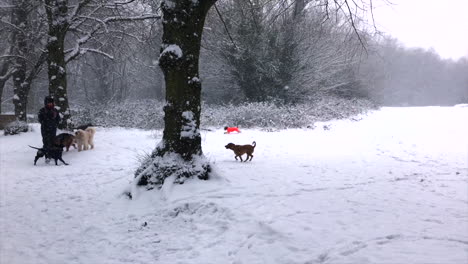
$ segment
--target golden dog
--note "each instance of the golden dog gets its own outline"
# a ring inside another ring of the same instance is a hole
[[[84,130],[79,129],[79,130],[75,132],[75,140],[78,146],[78,151],[84,150],[88,150],[88,149],[90,145],[92,150],[94,147],[94,135],[96,131],[93,127],[89,127]]]

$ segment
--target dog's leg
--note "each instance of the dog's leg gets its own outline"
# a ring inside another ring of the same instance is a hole
[[[57,160],[59,159],[54,159],[56,167],[57,166],[58,166]]]
[[[78,152],[81,152],[82,150],[82,144],[80,143],[78,143]]]
[[[240,155],[239,154],[240,161],[243,162],[242,156]]]
[[[70,165],[69,164],[65,162],[62,158],[58,158],[60,161],[66,165]],[[57,160],[56,161],[57,163]],[[56,165],[57,165],[57,164],[56,163]]]
[[[36,156],[34,160],[34,165],[36,165],[37,161],[40,157],[38,156]]]
[[[253,157],[252,153],[250,156],[250,161],[252,161]]]

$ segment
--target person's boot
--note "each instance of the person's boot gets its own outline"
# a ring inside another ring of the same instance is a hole
[[[45,157],[45,163],[48,164],[50,163],[51,159],[47,157]],[[43,145],[43,148],[47,151],[48,150],[48,146],[47,145]]]

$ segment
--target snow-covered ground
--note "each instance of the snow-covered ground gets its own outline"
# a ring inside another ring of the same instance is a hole
[[[43,158],[33,167],[35,151],[27,145],[40,146],[41,138],[37,124],[34,132],[15,136],[0,136],[0,264],[6,264],[183,263],[435,263],[468,263],[468,107],[384,108],[361,117],[360,121],[344,120],[317,124],[317,128],[275,131],[245,130],[240,134],[225,135],[221,129],[203,132],[203,150],[213,164],[216,177],[209,181],[192,180],[182,185],[166,185],[159,191],[140,192],[132,201],[122,195],[132,180],[139,156],[152,150],[161,137],[161,131],[146,131],[116,128],[109,129],[97,128],[94,150],[77,153],[74,149],[63,155],[70,166],[46,165]],[[255,140],[257,145],[252,162],[244,163],[235,162],[232,151],[223,147],[228,143],[248,144]]]

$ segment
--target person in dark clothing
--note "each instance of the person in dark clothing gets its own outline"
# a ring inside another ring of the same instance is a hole
[[[38,115],[38,119],[41,125],[41,132],[43,144],[43,148],[48,149],[53,147],[53,141],[56,135],[58,125],[61,119],[60,118],[59,113],[57,109],[55,109],[54,100],[52,97],[48,96],[44,100],[44,107],[40,109]]]

